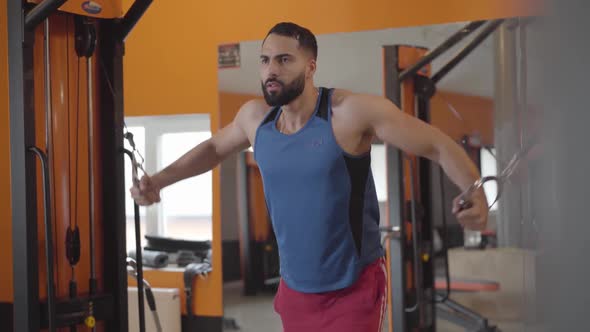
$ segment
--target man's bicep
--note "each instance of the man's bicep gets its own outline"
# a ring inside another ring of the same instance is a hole
[[[246,149],[251,145],[252,134],[253,130],[264,114],[264,105],[258,100],[251,100],[242,106],[231,123],[219,131],[212,140],[216,149],[217,153],[220,157],[224,158],[230,154]]]
[[[230,124],[223,128],[212,137],[211,141],[215,149],[216,153],[221,159],[225,159],[229,155],[244,149],[248,148],[250,144],[247,136],[238,125],[234,122],[230,123]]]
[[[377,138],[386,143],[395,146],[408,153],[425,157],[431,159],[437,159],[435,144],[436,140],[440,138],[440,134],[437,129],[417,118],[404,113],[391,102],[383,98],[375,102],[371,111],[371,117],[370,121],[372,130]]]

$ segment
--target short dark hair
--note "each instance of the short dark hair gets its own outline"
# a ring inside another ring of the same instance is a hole
[[[291,22],[282,22],[275,25],[268,33],[265,38],[265,40],[271,34],[276,34],[281,36],[290,37],[296,39],[299,43],[299,47],[312,53],[313,58],[317,60],[318,51],[317,42],[315,35],[308,29]]]

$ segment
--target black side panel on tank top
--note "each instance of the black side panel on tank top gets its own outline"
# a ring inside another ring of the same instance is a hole
[[[276,116],[277,116],[280,109],[280,107],[274,107],[269,113],[267,117],[266,117],[261,125],[264,125],[275,120]]]
[[[319,108],[316,114],[316,116],[317,116],[327,121],[328,119],[328,106],[329,102],[328,101],[330,96],[329,89],[323,88],[318,88],[320,89],[320,93],[321,99],[319,104]]]
[[[363,231],[363,218],[365,198],[366,188],[370,167],[370,155],[360,158],[355,158],[344,155],[344,157],[350,179],[351,187],[351,193],[349,203],[349,221],[351,230],[358,254],[361,255]]]

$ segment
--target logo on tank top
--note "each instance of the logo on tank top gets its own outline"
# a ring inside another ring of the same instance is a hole
[[[315,138],[308,142],[308,146],[311,148],[318,148],[324,144],[324,139],[322,138]]]

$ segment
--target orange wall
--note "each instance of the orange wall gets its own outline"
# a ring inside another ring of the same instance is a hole
[[[276,22],[286,20],[298,22],[308,27],[317,34],[369,30],[503,17],[531,14],[530,4],[536,0],[515,1],[511,0],[483,0],[479,1],[461,0],[433,1],[371,0],[342,0],[336,5],[330,2],[311,0],[274,2],[271,7],[266,0],[217,2],[211,1],[183,2],[181,6],[171,1],[155,1],[131,34],[127,41],[125,64],[125,103],[127,115],[150,115],[194,113],[213,113],[218,111],[216,46],[222,43],[263,38],[266,31]]]
[[[212,177],[213,193],[212,200],[213,204],[212,215],[212,261],[213,271],[204,282],[199,281],[197,287],[196,296],[193,296],[194,301],[193,306],[194,313],[205,316],[223,316],[223,281],[222,258],[221,209],[221,196],[220,175],[219,166],[213,170]],[[215,112],[211,114],[211,123],[219,123],[219,113]],[[213,134],[219,130],[213,126],[212,132]]]
[[[444,23],[525,15],[532,14],[531,6],[538,1],[532,0],[482,0],[478,1],[462,0],[451,0],[439,1],[435,0],[417,1],[395,0],[342,0],[337,2],[307,0],[275,2],[270,6],[267,0],[251,0],[253,1],[207,2],[203,9],[208,11],[206,26],[209,33],[215,34],[217,41],[222,42],[241,40],[261,39],[271,25],[281,20],[290,20],[309,27],[314,32],[320,34],[340,32],[348,32]]]
[[[6,2],[2,1],[0,5],[0,143],[0,161],[0,199],[0,234],[11,234],[12,230],[11,224],[12,220],[11,212],[10,189],[10,164],[9,135],[8,67],[8,62],[7,45],[8,45],[6,24],[7,18],[7,9]],[[0,243],[0,277],[0,302],[5,301],[12,301],[13,295],[12,245],[11,236],[7,236]]]
[[[254,99],[262,98],[261,96],[245,94],[241,94],[219,91],[219,106],[220,120],[219,124],[221,128],[227,125],[232,122],[240,107],[249,100]]]
[[[493,145],[494,140],[493,133],[494,120],[493,115],[494,104],[491,98],[480,97],[440,91],[431,100],[431,123],[442,130],[457,142],[461,140],[464,135],[469,135],[477,133],[481,136],[483,143],[487,145]],[[451,107],[455,109],[460,118],[455,115],[451,109]]]

